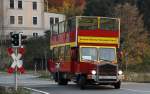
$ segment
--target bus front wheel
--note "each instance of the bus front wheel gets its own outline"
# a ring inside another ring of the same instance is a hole
[[[120,89],[121,85],[121,81],[118,81],[118,82],[114,84],[114,88],[116,89]]]
[[[80,89],[83,89],[81,90],[85,89],[86,85],[86,78],[83,76],[81,76],[79,80],[79,83]]]
[[[67,85],[68,84],[68,80],[66,79],[59,79],[58,84],[59,85]]]

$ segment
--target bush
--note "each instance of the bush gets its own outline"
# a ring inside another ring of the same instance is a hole
[[[16,92],[14,88],[10,87],[6,88],[8,87],[1,87],[0,90],[0,94],[31,94],[31,92],[22,88],[18,88],[18,90]]]
[[[126,72],[125,75],[125,77],[124,81],[137,82],[150,82],[150,74],[148,73],[140,73],[130,72]]]
[[[45,71],[41,71],[39,72],[40,76],[39,78],[50,79],[52,79],[52,75],[48,72],[46,73]]]

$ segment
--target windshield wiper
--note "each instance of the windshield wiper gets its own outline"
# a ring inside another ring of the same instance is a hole
[[[82,58],[83,61],[95,62],[97,61],[95,60],[93,60]]]
[[[100,59],[100,61],[103,61],[112,62],[112,61],[104,59]]]

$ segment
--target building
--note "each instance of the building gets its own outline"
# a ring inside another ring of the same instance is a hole
[[[10,33],[15,32],[21,32],[25,35],[30,36],[40,36],[44,35],[44,32],[50,28],[50,23],[55,23],[59,21],[61,21],[65,19],[65,16],[62,14],[50,13],[44,12],[44,0],[0,0],[0,30],[1,38],[5,35],[10,35]]]

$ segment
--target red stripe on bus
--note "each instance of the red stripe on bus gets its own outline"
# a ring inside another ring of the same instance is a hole
[[[99,37],[118,37],[119,36],[119,32],[117,31],[103,30],[79,30],[78,33],[79,36],[86,36]]]

